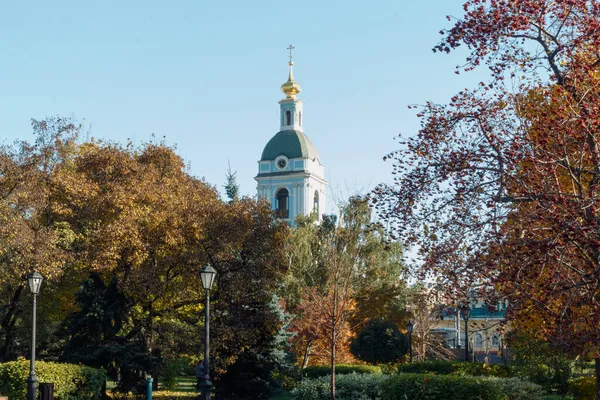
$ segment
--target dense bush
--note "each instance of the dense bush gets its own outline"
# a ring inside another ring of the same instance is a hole
[[[336,376],[336,400],[360,400],[381,399],[381,384],[388,376],[380,374],[365,374],[352,373],[343,375]],[[330,376],[323,376],[315,379],[307,379],[300,383],[292,392],[295,400],[330,400]]]
[[[514,378],[507,379],[467,376],[420,374],[398,374],[383,381],[381,388],[382,400],[426,399],[431,400],[447,400],[451,392],[451,398],[455,400],[469,400],[473,399],[484,400],[540,400],[542,390],[540,386]]]
[[[397,325],[391,322],[375,320],[371,320],[365,327],[354,340],[353,338],[350,348],[351,353],[360,360],[368,363],[377,364],[397,363],[409,351],[409,345],[407,336],[400,332]]]
[[[567,357],[561,352],[552,347],[549,343],[523,333],[518,334],[514,332],[508,335],[508,340],[511,350],[514,357],[510,364],[510,367],[512,375],[525,379],[543,386],[547,392],[556,392],[563,395],[567,393],[569,389],[569,380],[572,376],[574,364],[574,360]]]
[[[440,375],[459,375],[486,376],[505,377],[509,376],[509,371],[507,367],[495,364],[489,365],[481,363],[462,362],[442,361],[428,361],[424,362],[418,362],[399,365],[397,371],[401,373],[410,373],[423,374],[428,373]]]
[[[541,386],[531,382],[517,378],[503,378],[487,377],[486,380],[493,382],[499,386],[503,395],[502,400],[536,400],[542,398],[544,391]]]
[[[36,365],[36,374],[40,383],[54,383],[54,393],[56,398],[61,400],[99,399],[102,397],[102,390],[106,377],[104,370],[78,365],[38,361]],[[26,400],[26,380],[29,374],[29,361],[22,360],[0,364],[0,392],[12,400]]]
[[[356,364],[336,364],[336,375],[341,375],[353,373],[362,374],[381,374],[381,368],[377,366]],[[316,378],[332,374],[331,373],[331,366],[311,366],[304,369],[303,376],[307,378]]]
[[[591,400],[595,399],[596,382],[595,377],[580,377],[569,381],[569,392],[574,396],[575,400]]]

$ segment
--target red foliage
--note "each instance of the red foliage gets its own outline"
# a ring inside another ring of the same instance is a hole
[[[474,89],[461,91],[445,105],[426,103],[419,113],[423,123],[418,134],[401,142],[403,148],[386,156],[394,161],[394,185],[380,185],[375,191],[375,202],[380,214],[391,224],[396,235],[409,243],[418,244],[425,259],[423,273],[434,273],[448,287],[459,288],[456,297],[466,296],[464,291],[475,287],[491,296],[501,295],[510,300],[512,317],[527,317],[534,313],[544,336],[565,349],[575,352],[591,349],[600,341],[600,307],[597,302],[600,291],[600,156],[598,148],[600,126],[600,2],[571,0],[498,0],[494,1],[472,0],[464,4],[465,15],[448,31],[434,50],[447,52],[464,44],[472,51],[461,69],[468,71],[480,65],[488,65],[492,79]]]
[[[335,326],[335,353],[336,363],[352,363],[356,361],[349,351],[350,340],[352,339],[352,333],[348,322],[335,306],[337,301],[339,307],[340,300],[335,300],[332,293],[321,294],[315,288],[306,291],[298,305],[297,316],[291,323],[291,331],[295,334],[292,339],[292,348],[303,368],[309,365],[329,365],[331,360],[331,341],[332,327]],[[353,308],[353,300],[343,299],[351,302],[346,308]]]

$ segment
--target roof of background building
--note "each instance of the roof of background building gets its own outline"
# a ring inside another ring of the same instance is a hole
[[[489,307],[472,307],[469,319],[482,319],[486,318],[501,319],[505,318],[506,313],[506,309],[502,308],[495,311],[490,311]],[[456,314],[456,309],[453,307],[446,307],[442,309],[441,314],[442,317],[454,317]]]
[[[295,158],[302,158],[319,159],[319,155],[316,148],[307,136],[301,132],[296,130],[285,130],[279,132],[268,142],[263,151],[261,161],[274,160],[279,156],[283,155],[290,159]]]

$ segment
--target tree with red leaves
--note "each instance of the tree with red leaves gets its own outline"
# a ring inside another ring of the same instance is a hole
[[[470,52],[464,65],[457,67],[457,73],[486,65],[491,73],[490,81],[460,92],[447,104],[426,103],[417,115],[423,120],[418,134],[401,141],[402,148],[385,157],[394,161],[394,184],[377,186],[373,200],[381,216],[390,224],[396,235],[407,243],[417,244],[424,259],[422,272],[433,274],[447,287],[462,288],[455,296],[466,296],[466,291],[476,288],[479,295],[502,296],[510,301],[509,317],[517,324],[534,313],[543,337],[557,347],[574,354],[595,353],[596,377],[600,376],[599,344],[600,340],[600,217],[600,149],[600,1],[544,0],[495,1],[473,0],[464,3],[464,17],[455,21],[451,29],[442,31],[443,38],[433,51],[449,52],[460,46],[467,46]],[[595,398],[600,399],[600,385]]]

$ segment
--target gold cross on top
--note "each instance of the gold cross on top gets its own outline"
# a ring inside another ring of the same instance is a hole
[[[292,60],[292,51],[296,48],[290,44],[290,46],[286,49],[289,49],[290,53],[289,57],[290,59],[290,63],[294,62]]]

